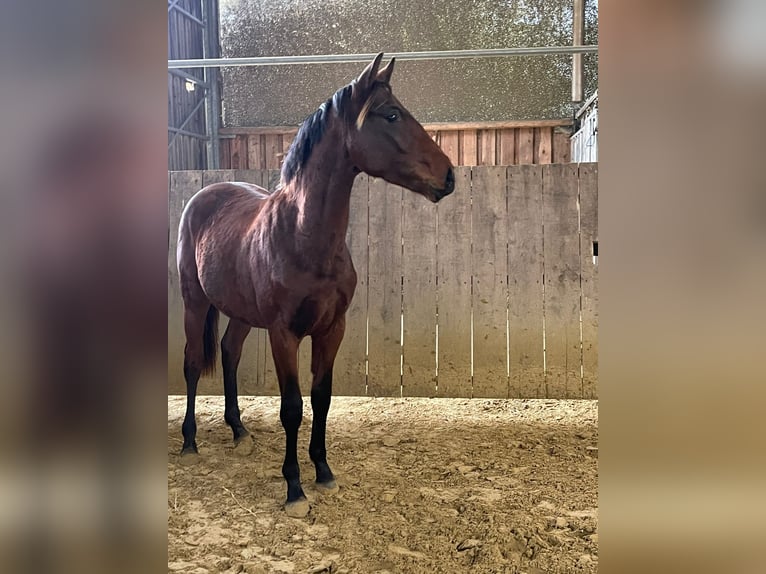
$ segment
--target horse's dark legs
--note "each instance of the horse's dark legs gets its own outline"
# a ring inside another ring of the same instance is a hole
[[[312,337],[312,370],[313,378],[311,394],[311,401],[313,413],[312,431],[309,449],[310,457],[316,468],[316,482],[318,487],[328,491],[333,491],[337,489],[333,474],[327,462],[326,455],[326,421],[331,401],[333,364],[343,336],[345,327],[345,318],[341,317],[325,335]]]
[[[297,456],[297,442],[298,432],[302,419],[302,399],[298,379],[297,355],[299,340],[293,333],[286,329],[272,328],[269,333],[275,367],[279,383],[281,398],[280,419],[286,435],[286,449],[282,472],[287,484],[287,497],[285,509],[289,516],[302,517],[308,513],[309,507],[300,483],[300,471]]]
[[[225,412],[224,416],[226,423],[232,428],[234,441],[238,442],[250,434],[242,424],[238,403],[237,380],[236,376],[244,342],[250,331],[250,326],[238,320],[230,319],[229,323],[221,342],[225,403]]]
[[[207,311],[210,305],[208,304],[184,308],[184,324],[186,339],[183,370],[187,388],[187,405],[185,417],[182,425],[183,443],[181,455],[196,454],[198,451],[196,441],[196,435],[197,429],[195,417],[195,406],[197,387],[204,363],[203,335]]]

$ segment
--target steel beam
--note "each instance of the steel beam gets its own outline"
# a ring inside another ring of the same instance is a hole
[[[212,58],[177,60],[168,60],[168,69],[189,68],[205,68],[278,65],[344,63],[367,62],[374,58],[377,54],[364,54],[303,55],[293,56],[268,56],[233,58]],[[420,52],[398,52],[385,54],[389,58],[394,57],[403,61],[477,58],[517,56],[558,55],[598,53],[598,46],[553,46],[551,47],[527,47],[469,50],[455,50]]]

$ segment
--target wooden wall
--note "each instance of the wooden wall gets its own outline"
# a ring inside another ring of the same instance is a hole
[[[355,179],[347,240],[360,279],[347,317],[347,333],[336,362],[334,389],[338,395],[474,397],[597,397],[597,265],[591,249],[597,238],[597,164],[571,164],[456,167],[456,191],[437,206],[406,190],[362,174]],[[184,203],[201,187],[216,181],[248,181],[273,189],[280,174],[275,170],[232,170],[171,172],[169,179],[170,233],[168,260],[169,292],[169,393],[184,393],[182,312],[175,261],[177,226]],[[240,369],[241,394],[268,395],[279,394],[266,333],[255,329],[247,340]],[[309,338],[300,347],[301,388],[309,391]],[[200,394],[222,394],[220,367],[217,376],[200,381]]]
[[[546,120],[533,122],[499,122],[432,124],[424,124],[426,129],[455,165],[471,166],[566,163],[570,161],[569,129],[572,123],[567,120]],[[285,154],[297,132],[295,127],[271,127],[267,128],[225,128],[221,130],[221,167],[225,169],[278,169]]]
[[[206,135],[205,108],[200,104],[205,96],[203,86],[197,85],[193,91],[187,90],[187,80],[168,71],[168,126],[174,128],[180,128],[185,120],[194,112],[192,116],[182,129],[186,132]],[[170,9],[168,13],[168,59],[191,59],[203,57],[203,26],[177,9]],[[168,169],[173,170],[201,169],[206,167],[206,142],[204,138],[168,131]],[[180,0],[176,5],[194,18],[202,21],[203,15],[201,0]],[[204,73],[200,67],[182,70],[187,74],[203,81]]]

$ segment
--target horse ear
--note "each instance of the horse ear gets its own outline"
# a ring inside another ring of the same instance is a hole
[[[381,51],[375,58],[364,70],[360,75],[357,80],[358,85],[365,91],[370,87],[377,77],[379,66],[383,56]]]
[[[395,58],[392,58],[386,66],[378,72],[377,76],[377,80],[386,84],[390,84],[390,79],[393,72],[394,66]]]

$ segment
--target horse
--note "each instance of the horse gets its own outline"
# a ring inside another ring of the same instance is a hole
[[[197,455],[195,409],[196,390],[200,375],[215,371],[219,311],[231,318],[220,343],[225,401],[224,420],[232,429],[235,444],[250,435],[241,420],[237,394],[237,369],[245,339],[252,327],[267,329],[280,390],[280,419],[287,439],[282,473],[287,485],[285,510],[289,516],[304,517],[311,509],[302,489],[297,454],[297,438],[302,419],[303,402],[298,380],[298,348],[303,337],[311,336],[311,402],[313,414],[309,453],[316,470],[316,488],[321,492],[337,492],[335,477],[328,464],[325,440],[327,415],[331,400],[333,364],[345,332],[345,315],[355,291],[357,277],[346,241],[352,184],[358,173],[364,172],[415,192],[435,203],[453,192],[455,183],[452,163],[392,92],[390,81],[394,66],[394,59],[381,69],[382,52],[357,77],[334,94],[303,122],[283,161],[279,186],[273,193],[252,184],[236,182],[216,183],[201,189],[187,204],[180,219],[177,254],[186,341],[183,368],[187,391],[187,408],[182,426],[183,442],[181,456]]]

